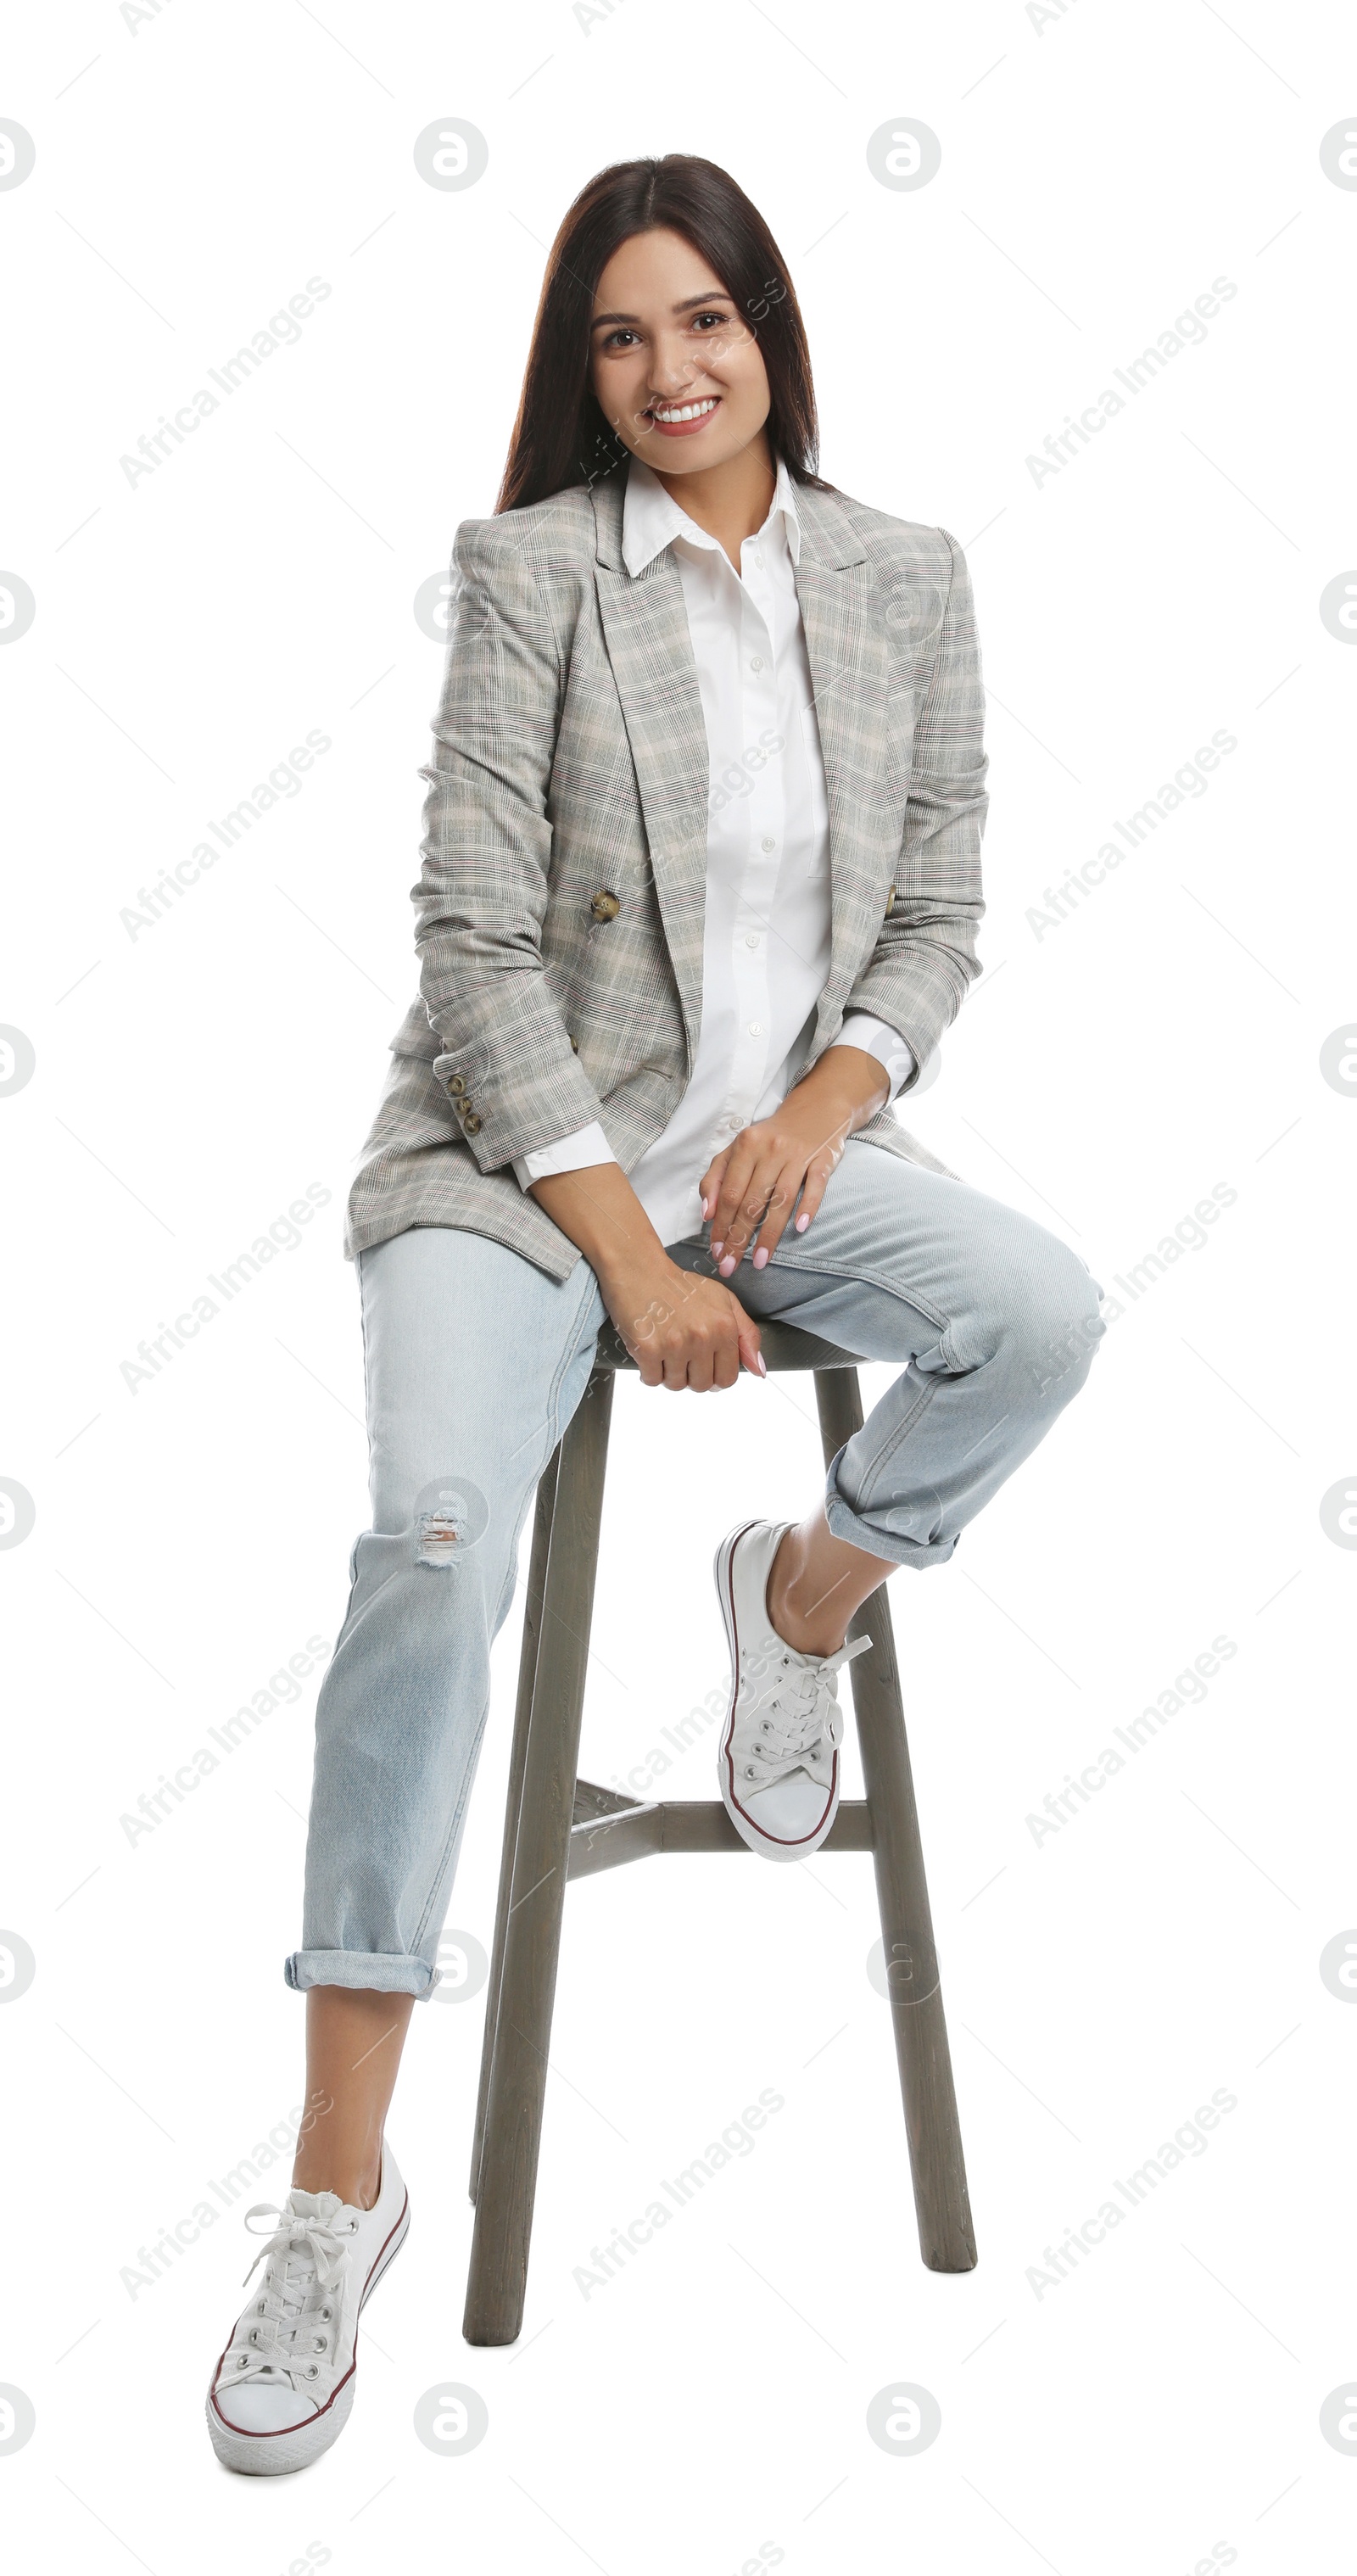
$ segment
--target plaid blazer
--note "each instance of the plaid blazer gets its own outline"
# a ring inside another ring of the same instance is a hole
[[[389,1077],[348,1197],[345,1256],[416,1225],[451,1225],[495,1238],[563,1280],[581,1255],[513,1176],[511,1159],[597,1119],[624,1170],[662,1133],[689,1080],[701,1021],[709,752],[679,570],[668,548],[634,578],[620,554],[625,475],[459,527],[453,561],[453,612],[425,806],[422,873],[413,890],[421,990],[393,1041]],[[847,1010],[861,1007],[900,1028],[922,1068],[975,976],[985,769],[981,668],[966,561],[948,531],[897,519],[835,492],[797,486],[802,545],[796,575],[828,789],[833,952],[807,1063],[834,1040]],[[899,1127],[888,1107],[859,1132],[873,1143],[936,1170],[948,1169]]]

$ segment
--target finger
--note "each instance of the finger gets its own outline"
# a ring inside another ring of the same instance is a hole
[[[718,1208],[722,1246],[722,1262],[717,1265],[723,1278],[732,1275],[721,1264],[732,1255],[737,1262],[754,1237],[776,1176],[777,1164],[766,1149],[761,1153],[752,1148],[727,1171]],[[717,1220],[713,1222],[713,1234],[717,1234]]]
[[[718,1265],[718,1275],[729,1279],[742,1256],[757,1234],[776,1179],[776,1168],[761,1160],[756,1165],[741,1194],[732,1219],[725,1232],[722,1258]]]
[[[756,1167],[756,1156],[753,1149],[738,1142],[730,1149],[711,1225],[710,1249],[718,1264],[730,1248],[728,1238]]]
[[[715,1194],[708,1199],[712,1210],[711,1219],[710,1248],[715,1256],[723,1246],[725,1232],[737,1206],[744,1178],[753,1166],[753,1152],[738,1141],[720,1157],[721,1168]]]
[[[719,1390],[728,1389],[737,1382],[741,1367],[741,1344],[738,1334],[733,1331],[730,1335],[723,1338],[716,1355],[713,1373],[713,1388]]]
[[[735,1324],[739,1357],[744,1368],[759,1376],[767,1376],[766,1364],[762,1358],[760,1328],[753,1318],[749,1316],[737,1297],[732,1294],[730,1301],[733,1319]]]
[[[684,1391],[689,1385],[690,1366],[700,1364],[701,1340],[690,1332],[679,1313],[671,1310],[658,1327],[656,1335],[656,1354],[661,1373],[657,1381],[670,1391]]]
[[[781,1239],[792,1214],[802,1177],[799,1163],[784,1164],[775,1182],[758,1228],[757,1243],[753,1256],[753,1267],[758,1271],[766,1266]]]
[[[689,1352],[687,1363],[686,1381],[688,1389],[695,1392],[705,1392],[711,1390],[716,1357],[715,1343],[705,1339]]]
[[[721,1184],[732,1148],[727,1148],[714,1157],[698,1186],[704,1222],[712,1215],[718,1202]]]
[[[822,1203],[828,1181],[837,1165],[838,1156],[831,1159],[816,1158],[807,1169],[800,1205],[795,1221],[795,1231],[799,1234],[805,1232]]]
[[[739,1319],[738,1336],[739,1354],[744,1367],[754,1374],[764,1377],[767,1373],[766,1364],[762,1356],[760,1331],[756,1322],[746,1314],[742,1307],[736,1307]]]

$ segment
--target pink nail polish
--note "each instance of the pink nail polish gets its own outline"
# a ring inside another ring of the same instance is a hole
[[[766,1266],[770,1256],[766,1249],[760,1248],[754,1255],[753,1266],[756,1270]]]
[[[766,1377],[767,1371],[765,1362],[761,1353],[757,1357],[756,1363],[758,1370],[761,1375]]]
[[[733,1273],[737,1265],[734,1256],[727,1255],[719,1264],[719,1272],[722,1277],[727,1277]]]
[[[803,1233],[809,1225],[810,1219],[809,1215],[803,1213],[796,1218],[795,1223],[797,1233]]]

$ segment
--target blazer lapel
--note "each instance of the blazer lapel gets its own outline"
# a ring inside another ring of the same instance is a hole
[[[620,553],[625,476],[616,470],[592,494],[598,529],[597,592],[606,647],[621,705],[635,767],[656,894],[683,1009],[691,1061],[696,1052],[702,1009],[709,771],[707,734],[679,571],[669,548],[633,578]]]
[[[692,1060],[701,1022],[709,767],[705,722],[679,572],[669,548],[636,578],[628,573],[620,550],[625,477],[617,469],[592,493],[598,536],[595,576],[604,636],[632,752],[659,906],[683,1009]],[[850,520],[833,495],[796,487],[801,543],[796,579],[827,784],[832,917],[831,965],[817,1020],[816,1047],[839,1012],[870,943],[899,829],[899,816],[886,814],[881,783],[890,684],[888,647],[867,558]]]
[[[796,499],[802,540],[796,578],[827,786],[832,916],[831,966],[817,1019],[816,1046],[837,1014],[861,966],[865,939],[879,913],[883,870],[883,831],[898,830],[899,818],[886,815],[881,787],[890,680],[888,647],[866,554],[849,518],[833,495],[798,485]]]

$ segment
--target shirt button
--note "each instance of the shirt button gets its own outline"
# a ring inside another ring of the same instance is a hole
[[[764,1033],[763,1024],[751,1021],[748,1025],[748,1033],[754,1037],[761,1037]]]
[[[751,657],[749,666],[751,670],[756,673],[762,670],[763,666],[762,658],[758,656]]]
[[[757,948],[759,941],[757,934],[746,934],[745,943],[748,949],[753,949]]]
[[[761,848],[766,853],[771,853],[777,846],[775,838],[764,836],[761,842]]]

